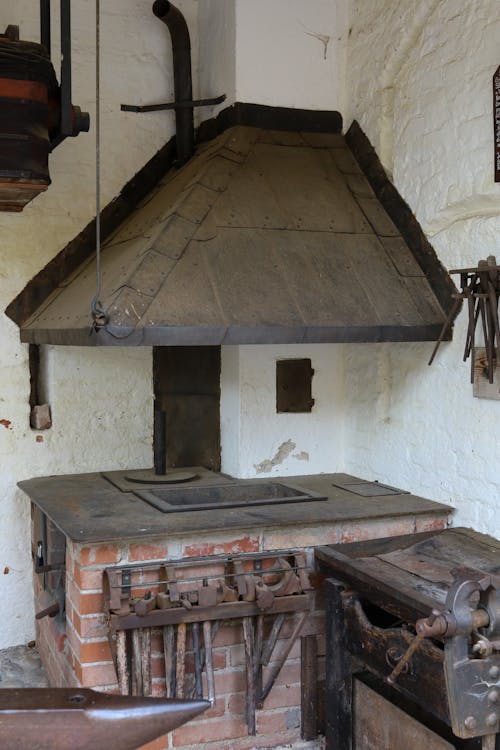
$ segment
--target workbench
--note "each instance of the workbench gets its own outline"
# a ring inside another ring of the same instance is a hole
[[[424,533],[339,545],[327,545],[316,548],[315,556],[325,577],[327,654],[326,713],[327,750],[344,750],[372,748],[379,750],[411,750],[425,746],[465,750],[484,747],[481,739],[459,738],[451,732],[450,710],[444,668],[443,643],[436,639],[424,639],[392,686],[387,683],[387,678],[415,638],[413,626],[419,618],[428,618],[434,608],[443,611],[450,589],[456,584],[457,566],[467,566],[471,576],[477,571],[495,576],[500,572],[500,542],[464,527],[436,532]],[[416,732],[415,745],[408,734],[402,739],[400,709],[421,724],[423,734]],[[490,742],[499,750],[498,733]],[[476,690],[475,686],[464,686],[464,692]],[[496,705],[490,705],[488,711],[496,711]],[[490,690],[496,686],[489,684],[486,691]]]

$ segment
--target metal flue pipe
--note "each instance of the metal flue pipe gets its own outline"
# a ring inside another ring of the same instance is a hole
[[[176,108],[176,138],[178,162],[180,166],[188,161],[194,151],[194,127],[191,61],[191,50],[189,30],[184,17],[180,10],[167,0],[155,0],[153,7],[153,14],[164,22],[169,30],[172,44],[174,81],[174,93],[176,105],[182,105]]]

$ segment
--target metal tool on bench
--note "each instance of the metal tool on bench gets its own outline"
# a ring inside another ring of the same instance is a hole
[[[82,688],[71,689],[65,688],[12,689],[0,689],[0,729],[2,750],[17,750],[30,747],[39,750],[92,750],[103,748],[110,750],[134,750],[181,725],[207,709],[210,704],[206,701],[179,701],[154,698],[109,695]]]
[[[429,617],[418,620],[414,628],[418,634],[387,680],[391,685],[395,682],[424,638],[435,638],[444,639],[444,667],[451,723],[454,734],[463,739],[482,736],[484,750],[494,750],[496,738],[500,728],[500,577],[466,568],[459,568],[452,571],[454,582],[448,593],[443,611],[434,610]]]

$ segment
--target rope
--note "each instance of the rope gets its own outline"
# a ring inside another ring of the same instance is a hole
[[[95,154],[96,160],[96,185],[95,189],[96,205],[96,217],[95,221],[96,235],[96,288],[95,295],[91,304],[91,312],[93,323],[93,329],[96,330],[107,325],[109,318],[100,301],[101,289],[101,268],[100,263],[101,257],[101,234],[100,211],[101,207],[100,158],[100,0],[96,0],[96,141]]]

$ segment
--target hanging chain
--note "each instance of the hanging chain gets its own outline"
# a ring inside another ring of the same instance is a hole
[[[95,221],[96,233],[96,288],[95,295],[91,304],[91,312],[93,324],[93,329],[96,330],[104,326],[108,323],[109,318],[100,301],[101,289],[101,234],[100,211],[101,206],[100,163],[100,52],[100,0],[96,0],[96,127],[96,140],[95,155],[96,177],[95,191],[96,201],[96,217]]]

